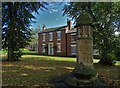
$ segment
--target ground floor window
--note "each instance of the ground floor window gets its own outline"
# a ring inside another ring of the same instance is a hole
[[[57,43],[57,52],[61,52],[61,43]]]
[[[76,55],[76,45],[74,44],[75,45],[71,45],[71,55]]]

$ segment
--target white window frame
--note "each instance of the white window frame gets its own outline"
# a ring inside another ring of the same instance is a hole
[[[53,41],[53,33],[52,32],[49,33],[49,41]],[[50,37],[50,36],[52,36]],[[51,38],[51,39],[50,38]]]
[[[93,49],[93,55],[99,55],[99,50],[97,49]]]
[[[77,48],[76,44],[73,45],[71,45],[71,55],[77,55],[77,51],[76,53],[72,53],[72,47],[76,47],[77,50]]]
[[[42,41],[45,41],[45,34],[46,33],[42,34]]]
[[[76,43],[76,41],[72,41],[72,36],[75,36],[77,34],[75,33],[71,33],[71,43]]]
[[[57,40],[62,40],[61,39],[60,37],[60,39],[58,38],[58,34],[60,34],[60,36],[62,36],[61,33],[61,31],[57,31]]]
[[[45,52],[45,44],[42,44],[42,52]],[[44,50],[43,48],[44,45]]]
[[[61,52],[61,50],[58,50],[58,46],[59,44],[61,49],[61,43],[57,43],[57,52]]]

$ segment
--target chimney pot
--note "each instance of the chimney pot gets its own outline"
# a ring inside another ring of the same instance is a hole
[[[72,27],[72,23],[71,20],[68,20],[67,23],[68,29],[69,31]]]
[[[44,23],[43,25],[43,30],[47,29],[46,28],[46,25]]]

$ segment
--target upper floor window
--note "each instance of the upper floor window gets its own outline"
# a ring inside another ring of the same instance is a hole
[[[53,33],[51,33],[53,32],[49,33],[49,41],[52,41],[53,39]]]
[[[57,34],[57,40],[61,40],[61,31],[58,31]]]
[[[72,33],[71,36],[71,42],[74,43],[76,42],[76,33]]]
[[[43,41],[45,41],[45,34],[42,34],[43,38]]]

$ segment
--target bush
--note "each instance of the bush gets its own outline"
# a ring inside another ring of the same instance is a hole
[[[99,55],[93,55],[93,58],[96,59],[100,59],[102,57]]]
[[[109,59],[101,58],[99,62],[98,63],[106,65],[113,65],[117,62],[113,59]]]
[[[119,61],[120,61],[120,49],[118,49],[118,50],[115,54],[116,60]]]
[[[19,51],[14,51],[14,55],[16,61],[17,59],[18,61],[19,57],[20,59],[23,54],[21,50],[17,50]]]

